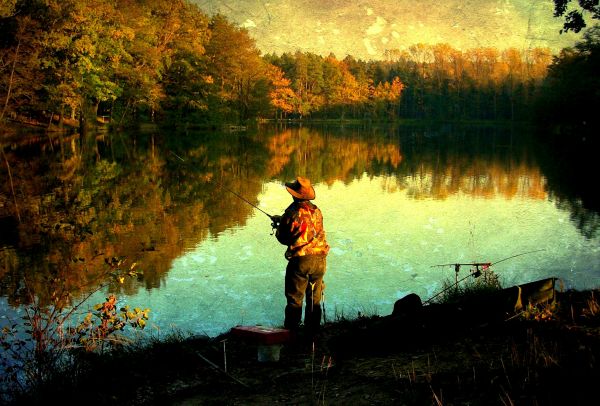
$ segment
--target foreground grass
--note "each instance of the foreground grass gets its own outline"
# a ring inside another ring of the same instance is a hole
[[[259,364],[255,345],[227,334],[212,339],[174,334],[164,339],[126,347],[104,355],[80,353],[73,370],[59,371],[33,392],[19,394],[14,403],[39,404],[55,399],[63,404],[294,404],[481,404],[589,404],[597,398],[598,366],[597,358],[600,353],[600,311],[598,291],[559,293],[557,305],[533,309],[510,319],[471,322],[458,307],[448,307],[440,318],[395,319],[377,316],[342,319],[327,324],[316,341],[299,340],[282,348],[280,362]]]

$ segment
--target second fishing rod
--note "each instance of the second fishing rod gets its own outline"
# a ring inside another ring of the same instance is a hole
[[[530,251],[524,252],[506,257],[494,262],[484,262],[462,263],[453,263],[433,265],[432,267],[440,267],[453,266],[455,273],[455,283],[443,289],[427,300],[423,303],[426,304],[431,303],[434,299],[451,289],[457,289],[458,284],[471,277],[477,278],[483,274],[481,273],[490,269],[490,267],[502,262],[521,256],[543,251],[546,249],[538,249]],[[475,269],[471,269],[469,274],[458,280],[458,275],[461,266],[470,266],[475,267]]]

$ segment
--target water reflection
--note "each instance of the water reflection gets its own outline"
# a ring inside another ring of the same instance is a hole
[[[76,297],[102,278],[105,257],[126,256],[145,272],[142,280],[111,286],[111,290],[137,299],[163,313],[163,320],[191,323],[186,311],[166,310],[174,299],[190,295],[188,305],[198,308],[199,323],[226,318],[227,306],[214,306],[251,295],[254,305],[244,305],[244,314],[269,314],[262,322],[272,322],[280,313],[255,303],[256,298],[271,304],[279,300],[279,276],[263,272],[267,269],[283,269],[282,254],[269,233],[268,219],[230,193],[223,192],[220,183],[275,215],[290,203],[279,185],[301,173],[316,183],[332,245],[331,277],[340,309],[359,296],[363,304],[389,302],[411,290],[427,296],[440,285],[441,277],[428,269],[432,264],[463,260],[495,260],[522,251],[546,247],[554,253],[549,260],[542,255],[528,259],[525,280],[555,272],[570,272],[575,286],[597,282],[597,235],[586,224],[598,224],[598,214],[587,211],[574,228],[565,210],[548,202],[548,183],[529,138],[508,128],[434,128],[268,128],[252,134],[191,133],[176,135],[158,131],[130,135],[108,134],[83,140],[74,138],[4,148],[17,194],[4,181],[1,191],[2,242],[6,248],[0,251],[0,292],[13,306],[31,301],[28,290],[49,301],[53,291],[48,280],[60,281]],[[516,270],[505,272],[513,281],[520,279]],[[159,288],[159,297],[143,295]],[[584,230],[587,242],[576,230]]]

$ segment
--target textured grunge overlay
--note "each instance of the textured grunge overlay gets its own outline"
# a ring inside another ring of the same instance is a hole
[[[192,0],[204,11],[210,15],[220,13],[238,25],[247,29],[263,53],[277,53],[301,51],[327,55],[332,53],[339,59],[349,55],[363,59],[383,59],[386,50],[403,50],[417,43],[433,44],[445,43],[462,50],[478,47],[494,47],[501,49],[512,47],[522,50],[537,47],[548,47],[555,52],[564,47],[570,46],[580,37],[576,33],[559,34],[563,21],[553,17],[553,0],[371,0],[367,1],[325,0]]]

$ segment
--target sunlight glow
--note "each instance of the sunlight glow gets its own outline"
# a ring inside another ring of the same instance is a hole
[[[552,276],[562,277],[569,287],[584,288],[598,283],[599,275],[586,275],[581,272],[600,260],[600,241],[583,239],[569,219],[569,213],[558,210],[553,203],[543,199],[530,199],[524,194],[508,199],[498,194],[485,198],[459,193],[445,199],[416,199],[409,196],[409,188],[390,191],[390,184],[403,184],[406,180],[383,176],[370,177],[366,175],[348,182],[336,181],[330,184],[315,184],[316,204],[323,210],[326,231],[331,247],[326,278],[328,311],[342,313],[352,317],[358,312],[385,315],[390,313],[395,301],[409,293],[418,293],[424,300],[439,291],[443,281],[453,276],[452,269],[436,268],[432,265],[462,261],[497,261],[512,254],[540,249],[545,250],[502,263],[494,270],[507,286]],[[161,294],[144,291],[127,300],[161,310],[154,315],[154,322],[164,326],[173,325],[214,336],[237,324],[281,325],[285,300],[282,293],[285,264],[284,249],[269,232],[268,218],[256,210],[244,227],[233,229],[215,238],[209,238],[174,261]],[[279,182],[264,183],[258,206],[270,213],[281,213],[292,200]],[[562,254],[567,249],[590,253],[575,258]],[[539,235],[546,236],[541,245]],[[516,222],[523,227],[511,227]]]

